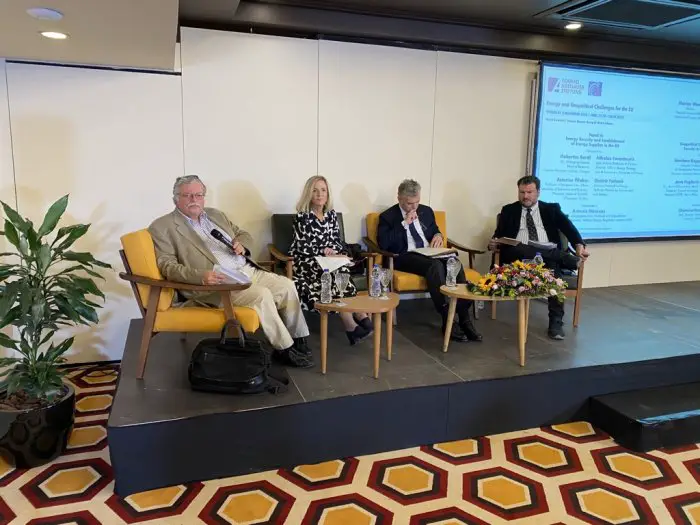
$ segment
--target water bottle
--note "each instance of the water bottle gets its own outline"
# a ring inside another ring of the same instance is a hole
[[[369,295],[372,297],[381,297],[381,273],[379,265],[375,264],[372,270],[371,274]]]
[[[456,277],[459,272],[459,268],[460,264],[455,256],[449,258],[446,264],[446,286],[451,287],[456,287]]]
[[[543,257],[542,256],[540,252],[537,252],[534,258],[533,259],[533,263],[537,265],[540,265],[544,263]]]
[[[320,302],[327,304],[332,302],[331,283],[331,276],[327,268],[323,273],[321,277],[321,289]]]

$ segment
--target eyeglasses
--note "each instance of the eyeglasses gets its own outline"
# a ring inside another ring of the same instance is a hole
[[[178,195],[183,198],[187,200],[193,198],[197,200],[200,200],[204,198],[205,194],[203,193],[179,193]]]

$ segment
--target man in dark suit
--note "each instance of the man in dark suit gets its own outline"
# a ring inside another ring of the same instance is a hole
[[[518,202],[506,205],[502,209],[493,238],[489,244],[489,249],[493,250],[499,245],[501,264],[511,263],[516,260],[531,259],[539,252],[542,256],[546,265],[560,275],[562,269],[575,270],[589,255],[579,231],[563,212],[559,204],[539,202],[540,180],[534,176],[528,176],[518,179]],[[564,305],[555,298],[549,298],[549,323],[548,334],[550,338],[559,340],[564,338],[563,323]],[[567,246],[561,246],[560,231],[577,250],[578,256],[570,254]],[[542,249],[528,245],[529,241],[556,243],[556,248]],[[494,240],[503,237],[518,239],[520,244],[513,246],[498,243]]]
[[[445,296],[441,294],[439,288],[446,283],[446,258],[431,258],[413,251],[423,247],[443,247],[444,237],[437,226],[433,210],[429,206],[420,205],[420,186],[418,182],[406,179],[398,187],[398,203],[380,214],[377,234],[379,247],[383,250],[400,255],[394,259],[394,269],[419,275],[427,280],[429,293],[436,309],[442,318],[442,332],[445,333],[448,303]],[[458,300],[456,311],[460,323],[453,328],[452,339],[463,342],[472,341],[482,341],[482,336],[475,329],[469,316],[471,301]],[[464,272],[461,268],[456,281],[461,283],[466,282]]]

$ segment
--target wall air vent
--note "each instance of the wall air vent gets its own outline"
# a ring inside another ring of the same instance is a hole
[[[537,18],[554,18],[562,20],[583,22],[589,25],[600,25],[626,28],[651,30],[686,22],[700,17],[700,0],[572,0],[536,15]]]

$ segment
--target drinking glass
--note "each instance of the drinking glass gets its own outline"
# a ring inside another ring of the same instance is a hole
[[[335,272],[335,280],[341,299],[344,295],[344,293],[349,283],[350,278],[350,274],[346,272]],[[344,306],[347,304],[341,301],[336,301],[337,306]]]
[[[392,270],[388,268],[382,268],[380,275],[380,280],[382,287],[382,293],[380,298],[384,300],[388,300],[388,294],[387,296],[388,289],[392,279]]]

